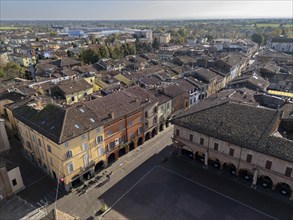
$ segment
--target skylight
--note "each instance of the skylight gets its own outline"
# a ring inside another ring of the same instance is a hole
[[[75,126],[78,130],[80,127],[78,124],[75,124]]]
[[[80,107],[80,111],[84,113],[85,111],[81,108]]]
[[[92,122],[94,122],[96,121],[92,118],[90,118],[91,123]]]

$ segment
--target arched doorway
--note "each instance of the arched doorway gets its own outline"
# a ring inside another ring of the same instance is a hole
[[[181,155],[186,158],[188,158],[192,160],[193,160],[193,151],[190,147],[186,146],[183,146],[181,149]]]
[[[76,175],[72,177],[72,183],[71,181],[72,188],[76,188],[80,186],[81,184],[82,186],[82,181],[81,181],[79,176],[77,175]]]
[[[269,189],[271,189],[273,184],[273,182],[271,178],[267,176],[261,176],[259,179],[258,183],[264,188]]]
[[[126,148],[124,147],[118,150],[120,151],[118,152],[119,156],[120,157],[126,154]]]
[[[164,124],[161,124],[159,128],[159,131],[163,131],[164,129]]]
[[[115,153],[113,153],[109,155],[108,160],[108,165],[109,165],[113,164],[116,160],[115,157]]]
[[[204,163],[205,158],[205,154],[201,152],[197,151],[195,154],[195,158],[199,161],[203,163]]]
[[[275,190],[281,194],[285,196],[291,197],[290,196],[292,192],[292,190],[290,186],[286,183],[280,182],[282,183],[278,183],[276,186]]]
[[[219,159],[215,158],[213,160],[212,158],[209,162],[209,164],[210,164],[214,167],[218,169],[220,169],[221,165],[221,163]]]
[[[234,164],[230,163],[224,163],[223,166],[223,172],[226,173],[227,173],[233,176],[236,176],[236,166]]]
[[[134,142],[131,142],[129,145],[129,151],[130,151],[134,150],[135,147]]]
[[[145,136],[145,141],[148,141],[150,138],[150,132],[147,132]]]
[[[169,126],[169,119],[168,119],[165,124],[166,128],[170,127]]]
[[[96,174],[102,171],[105,167],[104,161],[99,161],[95,166],[95,172]]]
[[[152,131],[152,137],[156,136],[157,134],[157,129],[155,127]]]
[[[240,169],[239,172],[239,176],[248,181],[252,181],[253,177],[253,172],[247,169]]]
[[[138,145],[139,146],[143,144],[143,138],[141,136],[138,140],[137,146]]]

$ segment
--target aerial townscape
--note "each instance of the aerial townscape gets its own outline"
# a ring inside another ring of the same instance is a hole
[[[60,220],[67,219],[187,219],[293,219],[293,26],[292,11],[290,18],[203,19],[89,20],[35,20],[1,19],[0,30],[0,220],[24,219]]]

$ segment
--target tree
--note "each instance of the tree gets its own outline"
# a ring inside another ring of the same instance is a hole
[[[256,43],[258,43],[259,46],[264,44],[265,40],[264,36],[263,35],[263,34],[254,33],[251,37],[252,41]]]
[[[83,62],[87,64],[91,63],[95,63],[102,58],[101,57],[101,56],[98,50],[94,49],[86,49],[82,51],[80,57]]]
[[[5,78],[9,79],[13,78],[18,77],[24,78],[25,74],[25,72],[24,68],[17,64],[13,62],[9,62],[4,65],[0,66],[0,78]]]

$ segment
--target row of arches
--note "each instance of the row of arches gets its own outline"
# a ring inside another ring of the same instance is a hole
[[[181,155],[186,158],[196,161],[199,163],[204,164],[204,166],[208,164],[209,167],[213,167],[225,174],[228,174],[235,177],[237,176],[251,183],[255,186],[259,186],[265,189],[272,190],[276,191],[285,196],[290,197],[292,193],[292,189],[290,185],[284,182],[280,182],[274,181],[270,176],[266,175],[258,174],[255,170],[251,170],[246,168],[241,168],[237,169],[236,164],[229,162],[221,162],[218,158],[212,157],[207,157],[205,153],[198,151],[194,153],[190,147],[184,146],[181,150]]]

